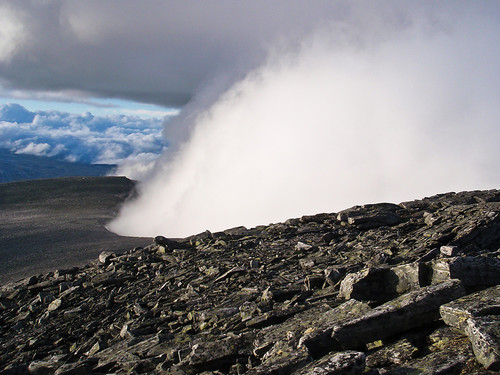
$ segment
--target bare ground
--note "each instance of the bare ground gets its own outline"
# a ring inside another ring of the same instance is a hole
[[[106,230],[105,226],[117,213],[120,207],[133,191],[135,183],[123,177],[72,177],[66,178],[35,180],[0,184],[0,283],[12,281],[32,275],[49,272],[58,269],[80,266],[96,258],[101,251],[123,252],[138,246],[145,246],[152,242],[151,238],[122,237]]]

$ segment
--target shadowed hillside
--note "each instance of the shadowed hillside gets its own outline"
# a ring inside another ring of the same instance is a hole
[[[117,212],[121,203],[127,198],[133,189],[135,183],[123,177],[67,177],[69,178],[37,180],[0,184],[0,210],[2,218],[0,222],[0,282],[48,271],[67,265],[77,265],[88,261],[104,250],[121,251],[150,243],[149,239],[121,237],[106,230],[105,225]]]
[[[46,157],[40,157],[32,155],[19,154],[15,154],[5,149],[0,149],[0,183],[12,182],[16,181],[36,179],[78,176],[104,176],[116,166],[104,164],[92,164],[94,165],[67,162],[61,161]]]

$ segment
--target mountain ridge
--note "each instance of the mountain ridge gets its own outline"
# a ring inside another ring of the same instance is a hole
[[[65,177],[92,176],[105,176],[112,172],[116,165],[106,164],[86,164],[63,161],[52,158],[25,154],[17,154],[5,149],[0,148],[0,183],[4,183],[29,180]]]

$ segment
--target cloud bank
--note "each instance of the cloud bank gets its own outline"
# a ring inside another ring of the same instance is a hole
[[[73,90],[90,93],[94,96],[123,98],[173,107],[184,105],[192,99],[200,88],[224,77],[238,77],[263,62],[269,47],[287,40],[296,39],[320,25],[343,17],[351,11],[348,1],[315,0],[313,5],[309,0],[266,2],[222,0],[204,0],[202,4],[195,0],[109,0],[104,2],[100,0],[70,1],[62,0],[24,0],[8,1],[0,0],[0,21],[4,20],[0,38],[0,76],[5,87],[10,89],[49,92]],[[384,7],[383,2],[369,7]]]
[[[76,157],[91,148],[94,161],[113,161],[130,153],[137,155],[139,164],[123,163],[125,169],[153,168],[153,173],[141,186],[141,198],[127,206],[111,227],[120,234],[182,236],[207,229],[216,230],[241,224],[250,226],[321,211],[334,211],[362,202],[407,200],[442,191],[498,187],[499,54],[500,4],[493,1],[364,1],[298,0],[266,2],[222,0],[140,0],[85,0],[18,0],[14,2],[0,1],[0,21],[7,26],[0,32],[0,86],[20,97],[26,95],[119,98],[182,108],[181,114],[166,126],[165,133],[169,146],[157,163],[152,160],[152,150],[143,145],[132,149],[114,140],[129,137],[131,144],[142,144],[143,132],[97,125],[87,129],[77,120],[66,119],[84,139],[100,139],[68,148],[65,142],[53,142],[43,126],[36,129],[36,138],[11,138],[10,143],[22,139],[16,150],[44,154],[76,149],[65,157]],[[36,127],[37,116],[24,127]]]
[[[57,159],[88,164],[120,164],[116,174],[125,175],[131,178],[143,178],[146,173],[152,166],[152,162],[161,152],[166,145],[162,135],[164,118],[143,118],[123,115],[95,116],[88,112],[80,115],[54,111],[38,111],[32,112],[17,104],[0,105],[0,147],[19,154],[30,154],[38,156],[52,157]]]
[[[208,106],[194,106],[177,120],[191,131],[177,150],[165,153],[155,168],[155,175],[142,185],[139,199],[127,205],[109,228],[121,234],[184,236],[205,230],[219,230],[238,225],[252,226],[319,212],[340,210],[355,204],[384,201],[396,202],[447,191],[498,187],[500,180],[498,171],[499,145],[500,56],[494,46],[500,34],[500,26],[492,9],[459,6],[432,18],[421,12],[358,14],[346,23],[334,23],[317,31],[286,49],[279,48],[271,52],[267,62],[235,83]]]

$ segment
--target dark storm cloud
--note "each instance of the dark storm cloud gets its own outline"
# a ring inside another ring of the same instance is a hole
[[[348,19],[352,22],[366,23],[371,12],[375,10],[385,15],[380,24],[408,22],[400,10],[400,2],[337,1],[317,0],[312,2],[303,0],[266,2],[221,0],[184,1],[156,0],[84,0],[20,0],[0,2],[0,20],[4,29],[0,34],[0,76],[5,87],[32,90],[79,90],[103,97],[119,97],[172,106],[184,105],[202,86],[210,85],[222,75],[235,77],[260,64],[270,49],[298,41],[304,35],[327,24]],[[412,7],[414,12],[421,12],[420,6],[415,6],[408,2],[403,7]]]

